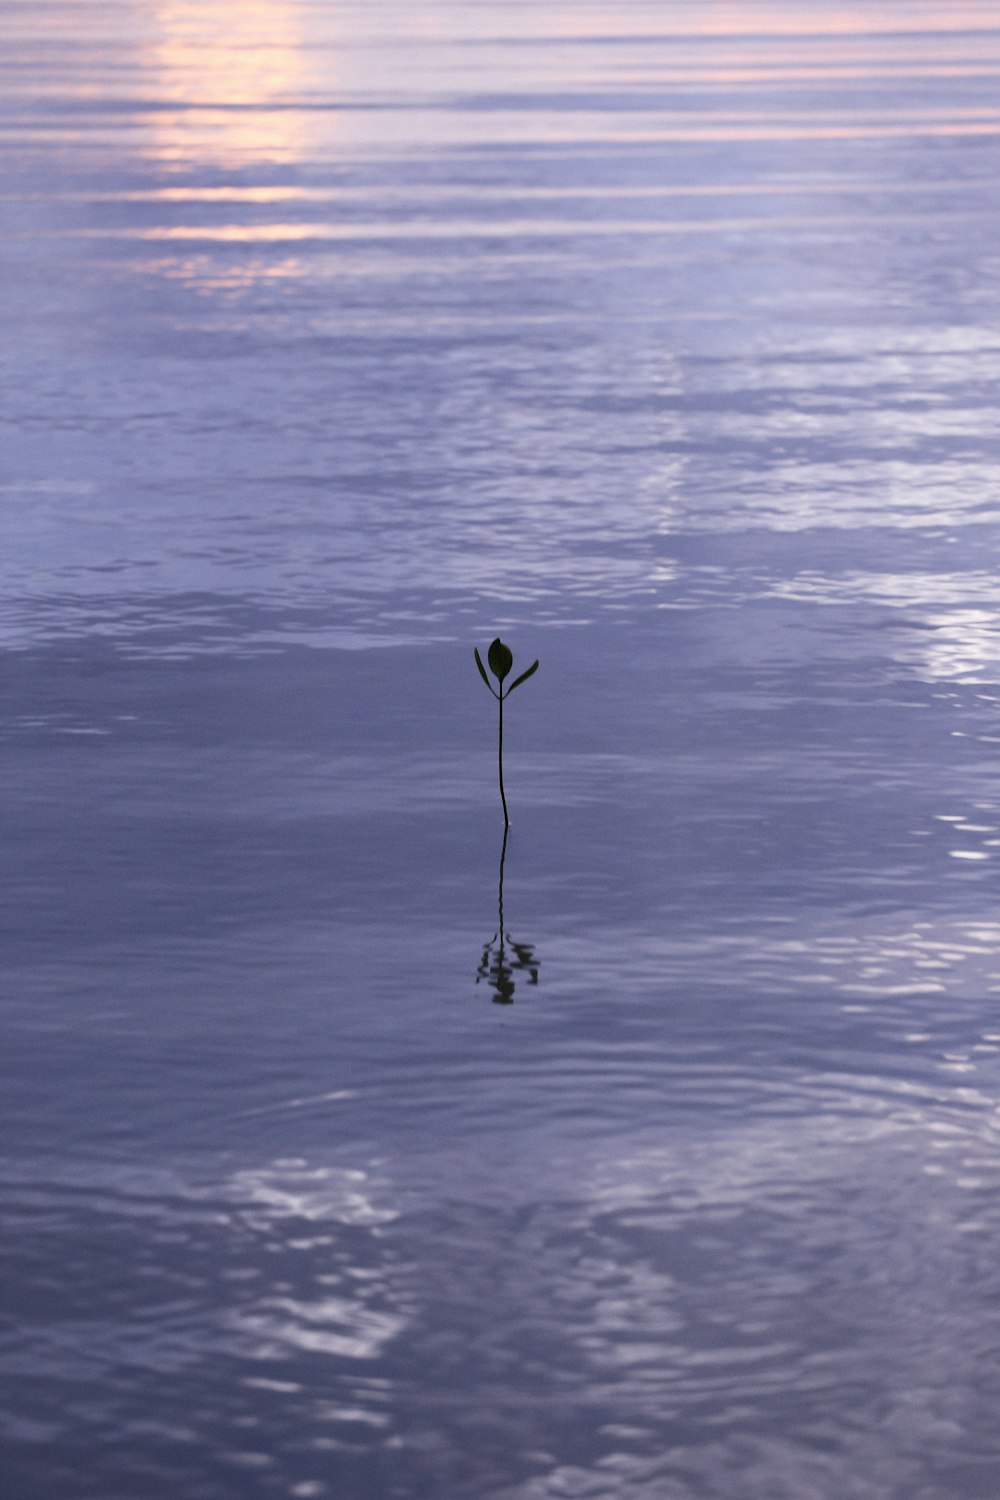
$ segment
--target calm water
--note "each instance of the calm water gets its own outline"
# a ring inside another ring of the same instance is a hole
[[[1000,248],[1000,17],[994,4],[884,0],[350,3],[346,0],[6,0],[0,15],[0,414],[3,924],[1,1490],[6,1500],[988,1500],[1000,1495]],[[499,631],[538,672],[509,705],[504,913],[514,1003],[492,991],[502,822],[494,778],[495,711],[471,659]]]

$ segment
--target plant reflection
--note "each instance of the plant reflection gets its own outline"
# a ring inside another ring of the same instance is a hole
[[[512,1004],[516,988],[515,973],[528,973],[528,984],[538,985],[539,961],[534,957],[534,945],[516,941],[504,927],[504,871],[509,829],[505,825],[500,858],[498,894],[498,929],[484,947],[481,961],[477,972],[476,983],[485,980],[491,986],[493,1004]]]

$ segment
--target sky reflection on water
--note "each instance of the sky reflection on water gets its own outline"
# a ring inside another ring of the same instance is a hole
[[[245,1500],[363,1495],[374,1500],[968,1500],[1000,1491],[997,1287],[1000,943],[994,878],[1000,849],[997,414],[1000,28],[992,5],[889,4],[436,4],[49,0],[0,17],[0,318],[4,849],[4,1290],[1,1487],[19,1500]],[[512,711],[505,772],[512,822],[500,915],[494,727],[470,649],[498,633],[544,669]]]

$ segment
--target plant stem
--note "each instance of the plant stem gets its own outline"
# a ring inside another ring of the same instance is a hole
[[[508,828],[505,824],[501,853],[499,869],[498,908],[500,952],[502,958],[504,946],[504,924],[503,901],[504,879],[504,868],[508,837]]]
[[[509,819],[504,789],[503,776],[503,697],[501,684],[501,693],[499,699],[498,763],[499,787],[504,816],[505,836],[509,825]]]

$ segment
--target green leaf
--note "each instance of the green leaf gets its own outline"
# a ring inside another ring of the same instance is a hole
[[[497,637],[489,647],[487,660],[490,668],[501,684],[511,669],[513,661],[512,651]]]
[[[532,665],[513,682],[507,690],[507,697],[519,685],[532,676],[538,668],[540,662],[536,659]]]
[[[478,648],[474,648],[474,654],[477,667],[483,680],[491,691],[493,691],[479,653]]]

